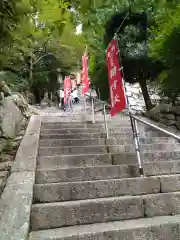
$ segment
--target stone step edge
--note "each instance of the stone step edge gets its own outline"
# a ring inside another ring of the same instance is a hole
[[[67,139],[69,138],[65,139],[54,138],[52,139],[40,139],[40,143],[42,141],[50,141],[48,142],[55,141],[74,141],[83,140],[87,140],[87,138],[75,138],[77,139],[73,138],[73,139],[71,138]],[[140,137],[140,139],[149,140],[154,139],[166,141],[167,140],[168,142],[170,138],[168,137],[155,137],[151,136],[153,137]],[[115,140],[115,141],[119,140],[123,140],[127,141],[125,140],[129,139],[129,137],[125,137],[119,138],[118,139],[113,137],[113,136],[110,138],[106,139],[107,141],[110,140]],[[98,137],[100,138],[90,138],[90,140],[98,140],[103,138]],[[172,144],[173,143],[177,140],[171,139],[172,140]],[[132,139],[133,141],[133,136]],[[57,135],[56,133],[55,135]]]
[[[95,168],[110,167],[121,167],[125,166],[132,167],[136,167],[138,166],[138,162],[137,164],[118,164],[100,165],[84,166],[80,166],[74,167],[76,166],[64,167],[59,167],[55,166],[55,168],[51,167],[45,168],[39,168],[38,170],[38,164],[37,167],[37,171],[57,171],[63,169],[61,170],[78,169],[87,169],[87,168],[91,169]],[[157,165],[157,164],[161,165],[168,164],[179,163],[180,166],[180,160],[169,160],[167,161],[159,161],[144,163],[144,166],[146,166],[147,164],[148,168],[150,164]],[[55,156],[42,156],[44,157],[39,157],[42,158],[52,158]],[[59,156],[61,159],[62,155],[54,155],[57,157]],[[99,155],[105,155],[103,154],[98,154],[99,157]],[[167,175],[165,174],[159,174],[162,175]],[[67,156],[68,155],[64,156],[67,157]],[[97,155],[97,154],[93,154],[96,155]],[[87,155],[89,155],[88,153]],[[108,155],[107,153],[106,155]]]
[[[72,157],[87,156],[101,156],[106,155],[104,156],[109,156],[109,154],[107,153],[89,153],[85,154],[87,153],[82,154],[78,154],[78,153],[76,154],[69,154],[71,155],[65,154],[66,155],[62,154],[58,154],[47,156],[49,155],[45,156],[38,156],[38,158],[44,158],[48,157],[46,158],[53,157],[51,158],[56,157],[63,158],[70,157],[74,156]],[[44,147],[47,148],[49,147]]]
[[[135,147],[133,143],[132,144],[128,143],[128,144],[98,144],[84,145],[83,148],[95,148],[93,147],[97,148],[110,147],[124,147],[129,146],[127,147],[132,147],[136,148]],[[66,148],[64,149],[73,148],[82,148],[82,146],[74,145],[69,145],[65,146],[54,146],[56,147],[50,146],[41,146],[38,148],[45,149],[55,149]],[[162,145],[164,146],[168,145],[169,147],[173,146],[173,147],[177,145],[174,143],[175,144],[171,143],[173,144],[167,143],[148,143],[146,144],[146,143],[141,145],[144,147],[148,147],[156,145],[156,146],[158,145]],[[180,151],[180,147],[179,145],[178,147],[179,149],[175,150],[177,149],[172,149],[173,151],[177,152],[175,151]],[[156,152],[160,151],[165,152],[161,150],[159,150],[155,149]],[[166,152],[172,151],[171,150],[171,148],[169,151],[165,151]],[[134,153],[133,151],[132,153]]]
[[[74,156],[72,157],[87,156],[94,156],[105,155],[103,154],[107,155],[108,153],[90,153],[84,154],[86,153],[80,154],[76,153],[78,154],[57,154],[53,155],[39,156],[37,157],[52,157],[56,156],[57,157],[59,156],[61,158],[67,157],[71,157]],[[147,150],[143,150],[143,152],[141,152],[142,157],[143,155],[144,154],[150,154],[154,155],[155,154],[168,153],[166,154],[171,153],[180,153],[180,149],[172,149],[171,151],[171,149],[168,151],[157,150],[153,151]],[[132,156],[132,154],[135,158],[135,160],[137,160],[136,155],[135,149],[134,147],[134,152],[121,152],[113,153],[109,152],[109,157],[110,156],[117,156],[121,157],[122,155],[128,157],[128,155]],[[148,157],[143,158],[148,160],[147,164],[148,163],[152,162],[152,163],[155,161],[150,161],[149,162]],[[47,148],[49,147],[44,147]],[[163,158],[158,158],[161,159]],[[163,160],[166,161],[168,160]]]
[[[68,131],[73,130],[71,131],[78,130],[92,130],[94,131],[98,129],[99,130],[104,130],[104,126],[103,128],[95,127],[97,128],[92,127],[94,128],[89,127],[83,128],[79,127],[73,128],[72,129],[69,125],[68,128],[63,128],[65,127],[53,129],[51,128],[41,128],[41,131],[55,131],[68,130],[66,131],[70,130]],[[125,129],[132,130],[132,128],[128,126],[119,127],[121,126],[116,127],[118,126],[112,127],[112,126],[108,128],[110,129]]]
[[[75,181],[69,182],[45,183],[37,183],[34,185],[35,189],[35,197],[38,190],[47,188],[54,188],[54,187],[60,190],[65,188],[66,190],[68,189],[79,188],[79,186],[81,190],[81,186],[86,187],[84,186],[89,187],[90,185],[90,189],[98,190],[101,183],[104,184],[111,183],[115,184],[114,186],[117,184],[124,184],[125,189],[129,187],[127,186],[132,182],[136,182],[140,188],[146,186],[148,186],[149,183],[151,187],[152,183],[157,185],[152,188],[141,191],[137,190],[137,191],[132,190],[127,193],[123,189],[123,194],[122,192],[114,195],[110,195],[92,196],[88,195],[87,198],[82,197],[70,199],[60,199],[60,198],[55,200],[47,201],[42,200],[35,203],[54,202],[75,201],[89,199],[105,198],[127,196],[127,195],[134,196],[150,195],[155,194],[171,193],[180,191],[179,183],[180,181],[180,174],[173,174],[169,175],[162,175],[142,177],[124,177],[120,179],[115,178],[99,180],[95,180]],[[109,188],[109,186],[104,185],[104,188]],[[58,192],[54,194],[58,195]]]
[[[77,181],[67,182],[66,181],[62,182],[43,183],[35,183],[35,187],[36,185],[39,186],[57,185],[72,184],[70,183],[76,184],[93,183],[107,182],[112,181],[119,181],[117,180],[122,181],[137,180],[142,179],[147,180],[154,179],[158,179],[160,180],[164,178],[169,178],[176,177],[180,179],[180,174],[171,174],[167,175],[163,175],[149,176],[142,176],[136,177],[138,176],[134,177],[120,178],[116,179],[118,178],[105,179],[93,180]],[[166,193],[164,192],[159,192],[162,193]]]
[[[172,191],[174,192],[163,193],[159,192],[161,193],[144,194],[136,196],[132,195],[117,196],[113,197],[107,197],[88,199],[77,200],[67,201],[52,202],[44,203],[34,203],[32,206],[32,210],[33,212],[33,207],[37,208],[41,207],[41,208],[45,207],[46,208],[53,206],[57,206],[57,207],[61,205],[65,206],[67,205],[71,206],[74,205],[74,207],[79,206],[84,203],[86,204],[94,202],[97,203],[97,202],[102,203],[105,201],[110,201],[117,200],[119,201],[131,199],[142,199],[144,200],[145,198],[159,196],[159,195],[164,196],[172,195],[176,195],[176,194],[180,195],[180,192],[178,191]]]
[[[165,233],[167,227],[168,233],[171,229],[173,235],[173,231],[176,231],[174,227],[177,227],[177,232],[180,226],[180,215],[175,215],[173,216],[158,216],[151,218],[142,218],[134,220],[117,221],[113,222],[101,223],[82,225],[72,226],[46,230],[36,231],[31,232],[28,240],[49,240],[47,239],[56,240],[64,240],[68,239],[79,240],[88,240],[86,239],[92,240],[97,235],[99,239],[105,236],[109,232],[111,236],[117,236],[119,240],[122,234],[124,240],[128,239],[133,239],[133,236],[136,236],[136,230],[138,235],[147,236],[144,240],[154,240],[149,236],[152,236],[152,233],[158,232],[158,233],[163,231]],[[129,238],[129,233],[131,237]]]

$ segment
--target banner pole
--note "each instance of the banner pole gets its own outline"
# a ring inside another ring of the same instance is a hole
[[[84,96],[84,111],[86,115],[87,104],[86,106],[86,96]]]
[[[121,68],[118,70],[121,71],[122,76],[122,80],[123,86],[125,93],[127,106],[130,119],[132,130],[135,145],[135,149],[137,157],[139,168],[140,175],[143,176],[144,174],[143,168],[143,164],[140,151],[140,145],[139,136],[137,128],[137,124],[135,119],[133,119],[131,111],[131,109],[128,96],[127,93],[127,89],[126,89],[124,73],[122,65],[121,57],[120,55],[119,38],[118,39],[117,34],[115,34],[114,38],[116,41],[118,51],[118,55]]]

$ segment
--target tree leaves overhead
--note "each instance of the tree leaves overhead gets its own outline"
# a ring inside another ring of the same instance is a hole
[[[174,1],[174,4],[171,3],[168,9],[162,14],[160,18],[158,18],[156,23],[157,27],[152,29],[152,34],[155,36],[151,40],[149,45],[150,49],[150,55],[158,60],[162,61],[164,65],[164,69],[159,76],[158,80],[161,85],[162,90],[165,95],[170,97],[174,102],[179,95],[180,97],[180,84],[179,80],[180,70],[180,49],[179,45],[180,39],[180,5],[179,1]]]
[[[1,1],[0,16],[0,24],[1,28],[0,35],[0,69],[14,64],[14,59],[21,62],[25,60],[27,56],[31,55],[35,62],[36,58],[37,52],[45,52],[49,51],[60,56],[58,56],[59,59],[64,51],[68,52],[69,61],[72,58],[71,53],[75,55],[76,50],[81,51],[78,42],[78,37],[75,32],[75,27],[73,22],[74,14],[68,10],[69,3],[67,1],[51,0],[37,0],[39,1],[31,0],[13,0],[9,1]],[[67,38],[68,32],[70,37]],[[65,59],[66,55],[62,57]],[[66,40],[64,39],[66,34]],[[76,49],[76,44],[78,45]]]

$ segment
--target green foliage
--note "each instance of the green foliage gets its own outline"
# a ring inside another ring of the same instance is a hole
[[[105,86],[107,81],[107,72],[105,66],[105,50],[108,44],[114,36],[114,32],[119,28],[120,24],[124,21],[124,17],[129,14],[122,27],[119,35],[120,39],[120,46],[126,80],[130,82],[139,81],[140,84],[144,93],[144,97],[149,106],[150,101],[147,90],[146,81],[149,80],[153,80],[158,77],[160,83],[163,84],[163,93],[171,95],[173,99],[175,90],[172,94],[172,85],[177,87],[176,80],[179,73],[179,60],[178,56],[179,52],[177,45],[179,41],[179,20],[180,12],[177,6],[180,2],[179,0],[172,1],[168,0],[138,0],[130,1],[120,0],[106,1],[102,2],[97,0],[98,1],[86,1],[86,6],[82,4],[85,1],[74,1],[80,5],[80,18],[83,25],[83,34],[86,40],[90,57],[89,61],[90,65],[90,72],[91,80],[93,83]],[[142,24],[142,26],[136,21],[138,17]],[[164,65],[166,65],[166,71],[162,72]],[[118,16],[120,17],[115,19],[114,16]],[[144,16],[144,23],[142,20]],[[169,81],[166,79],[172,79]]]
[[[179,56],[180,50],[179,44],[180,40],[180,5],[178,4],[175,9],[174,5],[165,12],[164,15],[161,15],[161,18],[157,20],[157,28],[152,29],[152,33],[154,34],[155,38],[151,40],[149,47],[150,47],[150,55],[159,60],[163,62],[164,69],[158,77],[158,81],[161,85],[163,94],[169,97],[174,103],[179,95],[180,97],[180,84],[179,80],[180,70],[180,60]],[[177,4],[178,0],[176,3]]]
[[[29,88],[30,90],[37,91],[41,88],[54,91],[51,86],[53,85],[57,88],[57,69],[61,69],[61,72],[67,72],[80,64],[82,54],[84,50],[83,40],[81,36],[77,36],[75,32],[75,13],[69,11],[69,1],[57,0],[13,0],[9,1],[0,1],[0,8],[0,71],[6,71],[6,81],[15,91]],[[49,53],[55,59],[47,61]]]
[[[4,81],[10,88],[12,91],[13,92],[18,92],[27,91],[28,89],[28,84],[27,80],[20,76],[19,76],[16,74],[12,72],[8,71],[4,72],[1,72],[0,75],[0,81]]]

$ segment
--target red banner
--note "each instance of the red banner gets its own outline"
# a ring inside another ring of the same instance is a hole
[[[71,80],[69,76],[67,76],[66,78],[65,76],[64,85],[64,103],[66,104],[67,97],[68,99],[69,100],[71,92]]]
[[[88,70],[88,58],[85,54],[82,58],[82,94],[85,95],[89,90],[89,85]]]
[[[118,49],[117,47],[116,40],[112,40],[108,47],[107,52],[106,58],[107,58],[108,73],[109,79],[110,92],[111,102],[111,115],[113,116],[125,109],[126,105],[126,99],[123,84],[122,74],[121,74],[119,61],[118,58]]]

